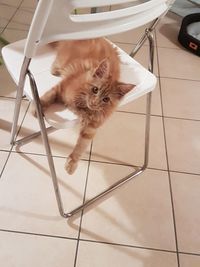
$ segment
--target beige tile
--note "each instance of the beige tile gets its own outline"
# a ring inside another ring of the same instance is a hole
[[[20,9],[24,10],[23,9],[27,10],[31,13],[32,11],[33,13],[37,5],[37,1],[28,0],[24,0],[21,5],[20,8]]]
[[[147,28],[148,24],[143,26],[142,26],[138,28],[125,32],[118,34],[113,35],[108,37],[112,42],[116,42],[130,44],[137,44],[137,43],[141,37],[144,33],[146,28]],[[148,44],[147,42],[144,44]]]
[[[199,57],[185,50],[177,49],[162,48],[158,48],[159,59],[160,75],[162,77],[177,78],[181,79],[200,80],[199,70],[200,68],[200,64]]]
[[[185,255],[181,254],[179,255],[180,259],[180,266],[183,267],[199,267],[200,265],[200,256],[190,255]]]
[[[161,78],[161,85],[163,105],[164,115],[166,116],[183,118],[194,119],[200,120],[200,107],[199,103],[200,93],[200,82],[198,81],[191,81],[175,79],[163,78]]]
[[[1,173],[3,168],[5,164],[9,154],[8,152],[0,151],[0,175]]]
[[[16,7],[16,8],[20,5],[21,1],[22,0],[1,0],[1,5],[9,7]]]
[[[27,37],[28,31],[29,30],[18,29],[14,26],[16,25],[11,23],[9,25],[3,33],[2,36],[4,38],[10,43],[20,40],[25,39]]]
[[[57,266],[62,267],[66,266],[66,262],[68,266],[73,266],[76,248],[76,241],[64,239],[55,238],[38,236],[32,235],[18,234],[14,233],[0,232],[0,260],[2,265],[8,267],[12,267],[16,266],[25,267],[27,266],[32,267],[40,267],[44,266],[53,267]]]
[[[14,99],[0,98],[0,149],[3,150],[7,150],[11,148],[10,141],[10,133],[13,119],[14,107]],[[28,105],[27,101],[23,101],[22,104],[20,116],[18,126],[21,123],[28,106]]]
[[[104,244],[84,242],[80,242],[79,249],[77,264],[76,267],[86,267],[90,266],[94,267],[111,266],[121,267],[122,266],[130,267],[134,266],[141,267],[153,267],[157,266],[168,267],[177,267],[176,255],[172,253],[168,253],[148,250],[119,246],[115,246]]]
[[[175,215],[177,234],[179,251],[183,252],[187,252],[196,253],[200,254],[200,216],[199,212],[200,198],[200,176],[194,175],[190,175],[178,173],[171,173],[173,195],[175,211]],[[192,264],[190,266],[194,267]]]
[[[8,25],[8,26],[10,29],[11,25],[14,25],[15,29],[22,30],[29,30],[30,25],[32,20],[33,13],[28,10],[27,10],[23,8],[24,9],[18,9],[18,10],[12,20],[11,24]]]
[[[145,116],[136,114],[122,113],[116,112],[105,123],[98,131],[96,137],[94,138],[92,150],[92,159],[94,160],[110,162],[116,162],[126,164],[141,165],[143,164],[144,148],[144,134]],[[163,131],[162,119],[158,117],[151,117],[150,147],[149,164],[150,167],[165,169],[167,168],[165,150]]]
[[[6,65],[2,65],[1,67],[0,65],[0,75],[1,79],[0,88],[0,96],[9,97],[15,97],[16,95],[16,85],[12,79],[5,66]]]
[[[85,211],[83,218],[81,230],[81,238],[123,244],[173,250],[175,249],[174,233],[168,179],[167,173],[163,171],[146,170],[143,174],[122,188],[114,193],[107,199],[93,208]],[[117,165],[98,163],[91,163],[90,167],[86,197],[89,198],[100,192],[115,182],[129,174],[133,169]]]
[[[6,3],[0,3],[0,27],[5,28],[8,23],[10,19],[11,19],[14,14],[16,10],[16,7],[10,5]]]
[[[179,48],[181,49],[182,47],[178,41],[178,34],[180,29],[182,18],[179,16],[171,12],[168,12],[168,13],[159,23],[156,28],[156,33],[157,45],[160,47],[175,48]]]
[[[67,157],[72,151],[75,145],[78,138],[79,132],[79,127],[78,125],[76,126],[71,128],[65,129],[60,129],[48,134],[48,136],[53,156],[60,156]],[[18,137],[19,139],[29,135],[40,130],[38,120],[32,116],[30,112],[28,112],[20,130]],[[46,153],[42,140],[41,136],[38,137],[25,144],[18,149],[23,152],[28,152],[40,154],[46,154]],[[82,156],[83,159],[88,159],[89,157],[90,149],[90,145],[89,145],[86,151]]]
[[[200,173],[200,164],[199,166],[200,158],[200,143],[199,139],[200,125],[200,121],[192,121],[172,119],[165,119],[166,137],[169,162],[169,166],[170,170],[182,171],[192,173]]]
[[[74,223],[71,224],[59,214],[52,182],[50,175],[46,157],[41,156],[20,154],[12,153],[9,159],[0,181],[0,229],[4,229],[60,236],[67,237],[77,237],[79,228],[79,218],[75,219]],[[88,164],[86,161],[80,162],[79,166],[76,172],[73,176],[69,176],[64,169],[65,159],[55,158],[55,165],[63,202],[64,209],[68,212],[82,203],[83,195]]]
[[[130,103],[119,108],[118,109],[119,111],[123,111],[141,113],[146,113],[146,95],[142,97],[141,97]],[[157,85],[152,94],[151,115],[162,115],[161,102],[160,96],[159,83],[157,83]]]

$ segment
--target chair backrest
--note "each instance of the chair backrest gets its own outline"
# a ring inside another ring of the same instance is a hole
[[[43,44],[59,40],[76,39],[84,39],[102,37],[130,30],[146,24],[165,13],[169,9],[169,5],[175,0],[99,0],[40,0],[37,6],[31,25],[28,35],[24,53],[24,54],[28,59],[33,57],[37,46]],[[94,7],[103,7],[108,6],[117,7],[112,10],[96,13],[76,14],[73,11],[82,9],[89,10]]]

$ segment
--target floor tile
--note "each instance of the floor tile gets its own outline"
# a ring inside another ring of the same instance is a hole
[[[23,0],[21,7],[20,5],[20,10],[23,9],[28,10],[30,12],[34,12],[35,9],[37,5],[37,1],[27,0]]]
[[[180,267],[199,267],[200,265],[200,256],[188,255],[186,255],[180,254]]]
[[[143,164],[144,148],[144,134],[145,116],[143,115],[124,113],[116,112],[105,123],[98,131],[96,137],[94,138],[92,150],[92,159],[94,160],[110,162],[114,162],[126,164],[141,165]],[[149,166],[154,168],[167,169],[163,132],[162,119],[158,117],[153,117],[152,115],[151,120],[150,145]]]
[[[142,97],[141,97],[130,103],[119,108],[118,109],[119,111],[123,111],[141,113],[146,113],[146,95]],[[157,81],[157,85],[152,94],[152,98],[151,113],[153,115],[162,115],[161,102],[160,95],[159,84]]]
[[[16,25],[11,23],[10,22],[9,27],[6,28],[3,33],[2,36],[4,38],[10,43],[20,40],[25,39],[27,37],[28,31],[24,29],[18,29],[14,26]]]
[[[6,65],[2,65],[1,67],[0,65],[0,75],[1,79],[0,88],[0,96],[9,97],[15,97],[16,95],[16,85],[10,76],[5,66]]]
[[[145,29],[147,28],[148,24],[143,26],[142,26],[136,29],[131,30],[129,31],[118,34],[113,35],[108,37],[112,42],[116,42],[129,44],[134,45],[132,44],[137,44],[137,43],[140,39],[143,34],[145,33]],[[144,44],[148,44],[147,42]]]
[[[183,79],[196,80],[200,80],[199,70],[200,68],[200,64],[199,57],[189,52],[182,49],[178,49],[160,48],[158,47],[159,60],[160,72],[160,76],[163,77],[176,78]],[[182,64],[179,63],[182,62]],[[173,63],[172,61],[173,58]]]
[[[183,252],[187,252],[196,253],[200,254],[200,238],[199,240],[200,232],[200,216],[199,212],[200,198],[200,176],[196,175],[190,175],[178,173],[171,173],[173,195],[175,211],[175,215],[178,241],[179,251]]]
[[[94,267],[109,266],[113,266],[119,267],[123,266],[130,267],[134,266],[141,267],[153,267],[157,266],[168,267],[177,267],[176,255],[172,253],[168,253],[148,250],[118,246],[114,246],[103,244],[84,242],[80,242],[79,249],[77,264],[76,267],[86,267],[90,266]]]
[[[179,120],[175,119],[165,119],[166,140],[167,144],[167,150],[169,162],[169,166],[170,170],[185,172],[194,173],[200,174],[200,164],[199,166],[200,158],[200,143],[199,138],[200,126],[200,122],[198,121]]]
[[[11,7],[15,7],[16,8],[20,5],[21,1],[22,0],[1,0],[1,5]]]
[[[200,107],[199,103],[200,93],[200,81],[191,81],[175,79],[163,78],[161,78],[161,87],[162,93],[163,107],[164,115],[167,116],[179,118],[193,119],[200,120]]]
[[[0,151],[0,175],[1,173],[3,168],[5,164],[9,154],[8,152]]]
[[[116,192],[112,193],[110,197],[97,205],[90,209],[85,211],[83,218],[81,230],[81,238],[92,240],[122,244],[157,248],[161,249],[174,250],[175,246],[173,224],[168,178],[167,172],[162,171],[146,170],[143,174]],[[113,183],[126,176],[133,170],[129,167],[98,163],[91,163],[89,174],[86,197],[90,198],[105,189]]]
[[[5,28],[16,11],[16,7],[10,5],[6,3],[0,3],[0,27],[4,28],[4,26]]]
[[[167,12],[169,13],[163,18],[161,20],[157,26],[156,29],[156,33],[157,45],[160,47],[174,48],[178,48],[182,49],[182,47],[178,41],[178,36],[181,25],[182,19],[183,18],[171,12]]]
[[[70,237],[77,237],[79,226],[79,218],[76,219],[73,225],[71,224],[59,214],[48,166],[46,157],[40,156],[20,154],[12,153],[7,164],[0,181],[0,229],[12,230],[19,231],[52,235]],[[63,205],[67,212],[79,205],[82,204],[83,194],[87,170],[87,162],[80,162],[79,166],[76,172],[73,176],[69,176],[64,169],[65,160],[56,158],[55,161],[55,166],[59,182],[61,193],[63,200]]]
[[[57,266],[62,267],[66,266],[73,266],[76,248],[76,241],[69,240],[65,239],[52,238],[48,237],[36,236],[21,234],[2,232],[0,232],[0,260],[3,265],[7,267],[12,267],[16,266],[25,267],[27,266],[32,267],[40,267],[44,266],[53,267]]]
[[[32,19],[33,13],[28,10],[24,9],[18,9],[15,15],[12,20],[12,25],[15,25],[15,29],[25,30],[29,30],[30,24]],[[9,29],[10,25],[10,23],[8,26]]]
[[[59,156],[66,157],[72,152],[78,138],[79,134],[79,125],[76,126],[71,128],[55,130],[55,131],[48,134],[48,136],[53,156]],[[20,131],[18,137],[19,139],[27,136],[40,130],[38,120],[31,115],[30,110],[27,114]],[[20,147],[20,151],[24,152],[28,152],[40,154],[46,154],[45,148],[43,144],[41,136],[38,137],[33,139],[29,142]],[[90,149],[90,145],[89,145],[85,153],[83,153],[82,158],[84,159],[88,159],[89,157]]]
[[[14,105],[14,99],[0,98],[0,137],[1,135],[0,142],[0,150],[8,150],[11,148],[10,141],[10,133],[13,119]],[[28,106],[28,105],[27,101],[22,101],[22,104],[20,116],[18,126],[21,123]]]

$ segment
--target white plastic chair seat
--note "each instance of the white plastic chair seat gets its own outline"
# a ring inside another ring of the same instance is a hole
[[[118,48],[120,56],[121,64],[121,74],[120,81],[122,82],[131,83],[136,85],[136,87],[126,95],[121,102],[119,106],[126,104],[151,91],[155,88],[156,82],[156,77],[150,72],[141,65],[122,50]],[[59,82],[61,78],[52,75],[50,71],[51,70],[51,66],[55,58],[55,50],[47,45],[39,47],[35,56],[32,60],[29,68],[31,72],[34,76],[38,89],[39,95],[42,95],[53,86]],[[2,49],[2,52],[5,63],[14,81],[18,84],[19,80],[20,72],[24,57],[24,51],[25,39],[6,46]],[[47,122],[51,125],[56,128],[66,128],[75,124],[78,120],[77,116],[63,106],[64,105],[57,104],[53,104],[45,113],[45,118]],[[31,100],[33,99],[29,82],[28,78],[26,78],[25,86],[24,91],[27,97]]]

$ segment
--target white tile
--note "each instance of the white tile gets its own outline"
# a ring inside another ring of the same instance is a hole
[[[200,216],[199,212],[200,198],[200,176],[196,175],[190,175],[178,173],[171,173],[173,195],[175,211],[176,228],[177,230],[178,246],[180,251],[183,252],[197,253],[200,254]],[[190,266],[194,267],[192,264]]]
[[[180,266],[183,267],[199,267],[200,265],[200,256],[191,255],[187,255],[181,254],[179,255],[180,259]]]
[[[164,115],[167,116],[179,118],[194,119],[199,120],[200,118],[200,107],[199,103],[200,93],[200,81],[193,81],[174,79],[165,78],[161,78],[161,86],[163,103],[163,107]]]
[[[10,133],[13,120],[14,108],[14,99],[0,98],[0,142],[0,149],[3,150],[8,150],[11,148],[10,141],[11,134]],[[22,124],[21,123],[28,106],[28,105],[27,101],[22,101],[21,111],[20,114],[19,121],[18,125]]]
[[[92,209],[87,209],[84,213],[81,230],[81,238],[85,239],[122,244],[157,248],[162,249],[175,250],[175,245],[172,212],[167,172],[162,171],[146,170],[143,174],[135,178],[121,189],[112,193],[109,198],[94,205]],[[131,173],[134,170],[129,167],[99,163],[91,163],[89,174],[86,197],[89,199],[109,186],[120,179]]]
[[[0,151],[0,173],[1,173],[4,166],[8,157],[9,153],[8,152]]]
[[[94,267],[111,266],[120,267],[122,266],[131,267],[135,266],[140,267],[153,267],[157,266],[168,267],[178,267],[177,263],[176,254],[172,253],[168,253],[148,250],[119,246],[115,246],[103,244],[84,242],[80,242],[77,263],[76,267],[87,267],[89,266]]]
[[[200,65],[199,57],[183,49],[179,49],[159,48],[158,46],[158,55],[160,71],[160,76],[162,77],[175,78],[193,80],[199,81],[200,77],[199,73]]]
[[[36,267],[34,266],[41,267],[45,266],[52,267],[58,266],[60,267],[69,266],[73,266],[74,262],[76,247],[76,241],[71,240],[32,235],[18,234],[14,233],[0,232],[0,261],[3,266],[10,267],[18,266],[23,267]]]
[[[200,141],[199,137],[200,127],[200,121],[193,121],[173,119],[167,119],[166,117],[165,122],[166,138],[167,146],[167,150],[169,162],[169,166],[170,170],[194,173],[200,174],[200,164],[199,166],[200,158]]]
[[[71,225],[68,220],[60,216],[58,209],[52,182],[46,157],[41,156],[20,154],[12,153],[9,159],[0,181],[0,229],[4,229],[60,236],[71,237],[77,237],[79,228],[79,218],[77,218]],[[65,211],[69,212],[69,211],[82,203],[86,176],[87,172],[87,162],[80,162],[79,166],[76,172],[73,176],[69,176],[66,172],[64,168],[65,159],[56,158],[54,160],[62,198]]]
[[[1,79],[0,88],[0,96],[9,97],[15,97],[16,95],[16,85],[12,79],[4,64],[4,62],[1,67],[0,65],[0,75]]]
[[[94,160],[119,163],[137,165],[143,165],[144,149],[144,138],[145,116],[136,114],[122,113],[117,112],[112,115],[98,131],[96,137],[94,138],[92,150],[92,159]],[[151,117],[150,145],[149,164],[150,167],[165,169],[167,168],[164,140],[162,121],[162,119],[158,117]]]

